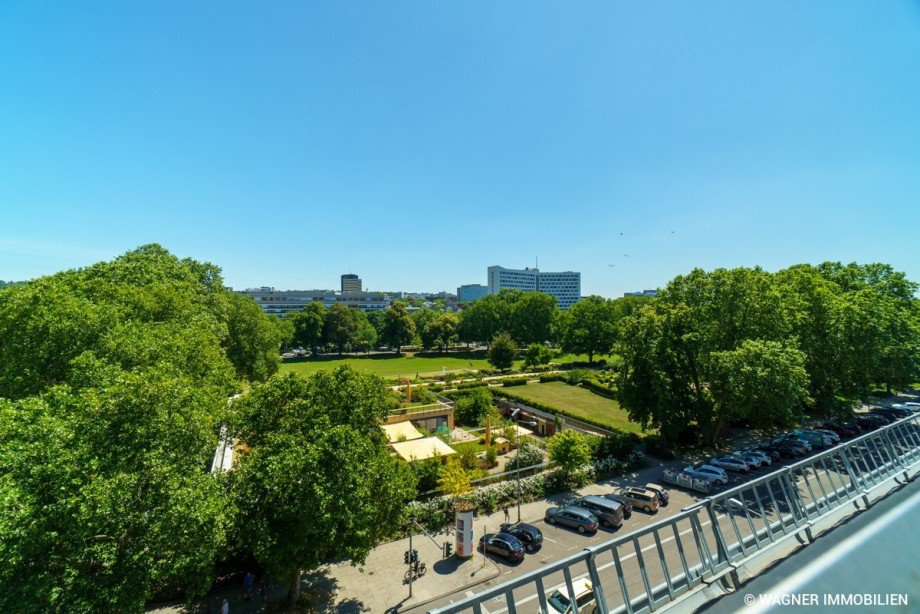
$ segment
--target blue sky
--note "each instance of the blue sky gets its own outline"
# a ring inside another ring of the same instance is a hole
[[[485,281],[487,265],[531,266],[537,256],[544,270],[580,270],[584,294],[620,295],[625,291],[655,287],[694,267],[760,265],[772,270],[794,263],[828,260],[887,261],[920,281],[920,2],[454,2],[115,2],[47,3],[0,1],[0,279],[24,279],[109,258],[143,243],[158,242],[174,252],[219,264],[230,286],[336,287],[341,272],[358,272],[371,289],[440,290]]]

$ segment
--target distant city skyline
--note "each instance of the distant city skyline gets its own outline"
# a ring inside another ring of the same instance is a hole
[[[437,291],[480,282],[489,265],[523,268],[582,272],[582,293],[609,297],[660,286],[693,268],[755,266],[773,271],[797,263],[830,260],[888,263],[920,281],[920,256],[915,237],[920,218],[920,4],[781,0],[775,2],[527,3],[252,4],[232,1],[48,4],[11,0],[0,8],[0,186],[0,280],[22,280],[109,259],[145,243],[159,243],[175,254],[215,263],[230,287],[337,288],[342,273],[355,272],[374,290]]]

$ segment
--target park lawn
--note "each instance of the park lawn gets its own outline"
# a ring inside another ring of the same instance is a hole
[[[547,406],[565,410],[577,417],[583,417],[620,430],[644,435],[639,425],[630,421],[626,411],[622,409],[616,401],[596,394],[587,389],[560,382],[549,382],[547,383],[533,383],[506,389],[510,394],[541,403]]]
[[[281,373],[291,372],[307,374],[322,370],[332,369],[343,364],[347,364],[356,370],[370,372],[385,378],[406,377],[414,378],[416,374],[433,374],[445,371],[460,371],[472,369],[486,369],[490,368],[483,354],[427,354],[420,356],[408,353],[400,355],[391,354],[374,354],[366,356],[328,357],[311,358],[282,362],[280,369]],[[522,364],[520,360],[515,366]]]
[[[323,356],[316,358],[295,359],[283,362],[280,367],[280,373],[294,372],[300,374],[309,374],[322,370],[332,369],[346,363],[356,370],[370,372],[384,378],[413,377],[417,374],[430,375],[442,372],[487,369],[491,368],[482,352],[436,354],[431,352],[419,355],[406,352],[400,355],[392,354],[374,354],[363,356]],[[587,361],[587,355],[566,355],[554,358],[554,362],[562,364],[578,361]],[[523,360],[516,360],[514,366],[517,371],[523,367]]]

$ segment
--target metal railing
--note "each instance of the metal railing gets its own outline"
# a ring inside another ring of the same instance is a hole
[[[868,491],[901,473],[907,478],[909,469],[920,461],[920,415],[914,415],[702,500],[659,522],[602,543],[449,605],[431,610],[430,614],[523,612],[548,612],[548,599],[557,587],[563,595],[573,595],[573,581],[589,577],[594,600],[591,610],[601,614],[655,611],[700,585],[731,570],[732,565],[798,534],[816,520],[861,499],[868,505]],[[578,614],[577,603],[571,611]]]

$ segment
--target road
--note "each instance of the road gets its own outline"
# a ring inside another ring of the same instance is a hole
[[[637,510],[619,531],[602,531],[591,537],[560,527],[547,525],[542,521],[534,523],[544,533],[545,541],[542,551],[526,557],[522,563],[511,565],[496,560],[502,571],[500,576],[473,589],[451,595],[408,611],[416,613],[443,606],[539,568],[582,550],[587,546],[600,544],[620,535],[637,530],[673,515],[704,497],[671,488],[671,503],[652,517]],[[654,537],[650,533],[620,546],[617,550],[624,575],[626,592],[631,598],[644,592],[646,582],[653,587],[664,582],[665,573],[660,562]],[[752,511],[753,528],[759,530],[765,522],[774,522],[778,519],[777,510],[785,512],[784,498],[776,485],[771,493],[765,485],[755,489],[749,489],[739,496]],[[661,552],[670,573],[681,569],[680,548],[692,566],[697,552],[689,522],[684,520],[677,525],[677,536],[668,535],[661,538]],[[833,466],[829,463],[809,475],[808,486],[801,479],[797,483],[800,499],[810,501],[812,492],[818,497],[827,492],[832,492],[850,481],[843,466]],[[598,560],[608,606],[612,609],[623,602],[623,596],[618,585],[612,553],[604,553]],[[734,542],[739,533],[745,537],[753,532],[744,517],[737,516],[734,524],[725,513],[716,513],[716,521],[729,542]],[[515,590],[514,603],[519,612],[538,611],[536,586],[532,584]],[[799,459],[774,463],[772,467],[755,470],[746,475],[732,474],[730,483],[722,490],[746,483]],[[507,611],[504,597],[497,597],[483,609],[486,614],[501,614]],[[564,583],[564,576],[560,571],[543,579],[548,594]],[[701,521],[711,551],[715,551],[716,545],[709,530],[710,520],[704,514]],[[589,575],[585,565],[577,565],[572,568],[573,580]],[[643,578],[638,562],[641,554],[648,577]]]

